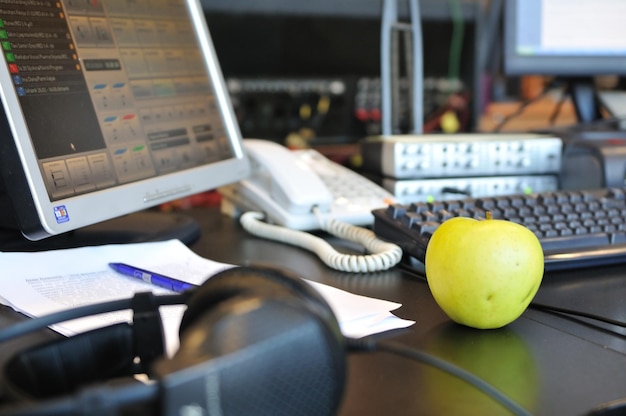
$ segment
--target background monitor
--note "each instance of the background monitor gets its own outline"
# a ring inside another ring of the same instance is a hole
[[[4,196],[10,201],[15,216],[10,216],[8,205],[2,206],[2,216],[7,226],[15,219],[23,234],[33,240],[65,233],[236,181],[248,175],[248,164],[242,149],[241,138],[201,8],[196,0],[106,0],[90,1],[68,0],[43,0],[35,2],[7,2],[0,8],[0,40],[4,62],[0,64],[0,93],[4,110],[1,137]]]
[[[504,20],[504,70],[507,75],[552,75],[568,79],[579,117],[584,121],[597,116],[593,95],[592,77],[607,74],[626,74],[626,28],[622,17],[626,11],[626,2],[619,0],[506,0]]]

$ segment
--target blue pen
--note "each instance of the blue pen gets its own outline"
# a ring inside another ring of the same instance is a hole
[[[135,267],[122,263],[109,263],[109,266],[117,272],[121,274],[139,279],[159,287],[165,288],[177,292],[181,292],[198,287],[196,285],[189,283],[170,277]]]

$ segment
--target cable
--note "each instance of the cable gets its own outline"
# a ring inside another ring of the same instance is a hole
[[[525,101],[520,104],[516,111],[510,114],[505,117],[498,123],[493,130],[494,134],[500,132],[503,127],[511,120],[520,115],[529,105],[534,103],[538,101],[544,97],[549,92],[549,88],[545,87],[542,92],[535,97],[531,99]]]
[[[327,242],[321,238],[304,232],[266,223],[261,220],[266,216],[262,213],[253,211],[243,213],[240,219],[243,228],[254,235],[300,247],[313,252],[328,266],[336,270],[350,272],[370,272],[386,270],[398,264],[402,258],[403,251],[399,246],[378,239],[373,232],[364,228],[358,227],[332,219],[326,222],[320,221],[321,229],[335,236],[360,244],[373,254],[366,255],[355,255],[339,253]]]
[[[449,59],[448,78],[451,80],[460,78],[461,57],[464,37],[464,22],[463,14],[459,0],[451,0],[450,3],[453,26],[452,38],[449,55]]]
[[[616,320],[592,313],[554,306],[544,304],[536,302],[531,302],[528,308],[543,312],[550,312],[565,315],[569,315],[588,319],[623,328],[626,328],[626,322]],[[425,282],[428,281],[424,272],[417,270],[414,266],[405,264],[400,264],[400,266],[404,271]]]
[[[160,392],[160,386],[156,383],[138,383],[121,387],[113,387],[107,386],[89,387],[75,395],[33,403],[29,402],[22,404],[10,405],[0,409],[0,416],[50,416],[100,414],[121,414],[120,409],[127,405],[142,402],[149,402],[157,399]]]
[[[575,310],[532,302],[529,306],[530,307],[537,310],[547,312],[553,312],[561,314],[576,316],[594,320],[623,328],[626,328],[626,323],[621,321],[614,320],[603,316],[590,313],[582,311]]]
[[[4,342],[27,334],[34,331],[43,329],[54,324],[80,318],[91,315],[106,313],[132,308],[132,298],[127,298],[116,300],[77,307],[20,322],[0,330],[0,342]],[[183,303],[187,295],[179,294],[174,295],[166,295],[154,296],[160,306],[173,305]]]
[[[543,312],[550,312],[565,315],[569,315],[588,319],[623,328],[626,328],[626,322],[616,320],[599,315],[587,312],[576,310],[555,306],[548,305],[536,302],[531,302],[528,308]],[[427,278],[424,271],[418,270],[412,265],[402,263],[398,266],[408,273],[409,273],[423,282],[427,282]]]
[[[409,358],[436,368],[462,380],[481,391],[499,403],[513,414],[522,416],[530,416],[529,412],[503,393],[482,379],[467,371],[451,363],[419,350],[408,347],[392,341],[386,341],[378,342],[371,337],[362,339],[347,339],[348,348],[355,351],[367,351],[371,352],[376,351],[385,352]]]
[[[544,312],[551,312],[564,315],[569,315],[588,319],[623,328],[626,328],[626,322],[616,320],[592,313],[554,306],[544,304],[536,302],[531,302],[528,308]],[[424,282],[427,282],[427,278],[424,271],[416,269],[413,265],[401,263],[399,267],[416,278]]]
[[[567,94],[563,93],[560,98],[553,111],[549,119],[549,123],[552,127],[554,125],[560,113],[563,106],[567,100]]]

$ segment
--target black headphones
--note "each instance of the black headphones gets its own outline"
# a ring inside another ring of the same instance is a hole
[[[283,270],[263,267],[235,267],[217,274],[198,288],[165,301],[149,293],[138,294],[130,302],[133,313],[133,323],[122,323],[30,348],[11,357],[3,368],[2,387],[7,404],[0,406],[0,415],[220,415],[272,415],[335,415],[344,391],[346,367],[346,345],[333,312],[323,298],[302,279]],[[163,333],[159,305],[187,304],[179,330],[180,347],[173,357],[165,359]],[[145,373],[150,377],[147,383],[138,382],[132,376]]]

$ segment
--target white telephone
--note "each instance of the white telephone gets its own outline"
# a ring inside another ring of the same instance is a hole
[[[222,211],[233,216],[241,216],[241,225],[252,234],[305,248],[314,252],[330,267],[341,271],[362,272],[384,270],[395,265],[401,260],[402,250],[396,245],[379,240],[372,231],[354,225],[370,225],[373,220],[371,210],[384,207],[393,201],[393,195],[369,180],[353,171],[326,158],[312,149],[292,151],[281,145],[267,140],[244,139],[244,148],[250,160],[251,172],[249,177],[235,184],[220,188],[222,196]],[[350,255],[337,252],[325,240],[302,231],[319,229],[362,245],[372,254],[360,255]]]
[[[373,220],[371,210],[384,207],[395,199],[393,195],[381,187],[355,172],[326,158],[317,151],[310,149],[292,151],[277,143],[266,140],[244,139],[244,147],[251,162],[251,173],[249,177],[235,184],[220,189],[224,201],[223,210],[231,214],[243,211],[255,210],[264,212],[269,222],[300,230],[311,230],[320,229],[320,221],[332,218],[356,225],[370,225]]]

